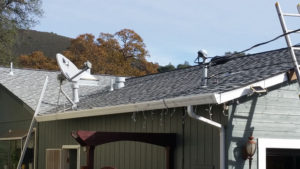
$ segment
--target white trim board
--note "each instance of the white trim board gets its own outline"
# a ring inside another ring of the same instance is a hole
[[[211,93],[194,95],[184,96],[173,98],[157,100],[153,101],[149,101],[138,103],[126,104],[113,106],[101,107],[97,107],[95,108],[76,111],[71,111],[63,112],[48,114],[41,114],[35,117],[38,122],[59,120],[86,117],[100,116],[103,115],[124,113],[142,111],[162,109],[169,108],[183,107],[191,105],[219,104],[225,103],[232,100],[236,99],[249,94],[252,92],[250,88],[252,86],[260,86],[264,88],[271,87],[284,82],[288,80],[286,72],[281,74],[268,78],[234,90],[222,93]]]
[[[77,150],[77,162],[76,166],[77,164],[77,169],[80,169],[80,160],[81,162],[80,157],[80,152],[81,154],[80,149],[80,145],[63,145],[62,148],[62,150],[74,149]]]
[[[266,169],[266,149],[269,148],[273,148],[290,149],[300,149],[300,140],[298,139],[275,139],[263,138],[259,138],[258,141],[258,169]]]

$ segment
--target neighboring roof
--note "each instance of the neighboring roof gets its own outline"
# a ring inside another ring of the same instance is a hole
[[[41,92],[46,76],[48,76],[49,80],[42,104],[40,109],[40,113],[44,113],[57,107],[59,92],[59,82],[57,79],[57,75],[61,72],[57,71],[38,70],[30,69],[13,69],[14,75],[9,75],[10,68],[0,67],[0,83],[13,93],[13,94],[19,98],[33,110],[36,108]],[[100,81],[101,85],[96,87],[94,86],[80,86],[79,91],[79,95],[81,99],[87,95],[94,93],[103,89],[110,85],[110,80],[114,76],[98,75],[96,76]],[[65,81],[62,86],[63,90],[72,98],[72,90],[69,82]],[[60,104],[68,103],[65,98],[61,93],[60,96]]]
[[[128,104],[133,104],[158,100],[181,97],[187,96],[200,95],[211,93],[222,93],[234,90],[248,85],[274,76],[288,71],[293,68],[291,56],[286,48],[277,50],[254,54],[241,57],[234,57],[226,63],[211,66],[208,71],[208,86],[204,87],[200,86],[202,74],[202,66],[195,66],[183,69],[176,70],[164,73],[155,74],[146,76],[127,79],[124,88],[110,92],[111,91],[103,91],[95,93],[81,100],[77,107],[81,110],[87,109]],[[299,51],[296,55],[300,56]]]

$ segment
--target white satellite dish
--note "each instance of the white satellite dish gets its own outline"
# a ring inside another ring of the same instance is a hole
[[[79,102],[79,95],[78,93],[79,85],[84,86],[98,86],[98,79],[89,73],[90,72],[91,64],[90,62],[86,62],[85,65],[84,69],[81,70],[76,67],[74,63],[73,63],[67,58],[61,54],[58,53],[56,56],[57,62],[59,66],[62,73],[68,81],[72,82],[73,100],[72,102],[74,108],[76,105],[74,107],[74,102],[75,104]],[[61,92],[68,98],[64,91]]]
[[[78,81],[82,79],[83,80],[97,80],[96,78],[85,70],[81,70],[77,68],[75,64],[74,64],[67,58],[61,54],[58,53],[56,56],[57,61],[61,71],[64,76],[70,81]]]

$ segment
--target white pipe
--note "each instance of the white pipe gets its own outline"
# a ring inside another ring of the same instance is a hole
[[[220,133],[219,132],[220,140],[220,169],[225,169],[225,132],[224,128],[221,124],[206,118],[198,115],[193,111],[193,106],[189,105],[188,107],[187,105],[187,112],[190,117],[197,120],[204,122],[213,126],[219,129]]]
[[[204,64],[202,75],[202,82],[201,83],[203,84],[200,84],[204,87],[207,87],[207,83],[208,73],[208,65],[209,64],[205,63]]]
[[[13,68],[13,62],[10,62],[10,70],[9,75],[14,75]]]
[[[113,91],[114,89],[113,85],[114,85],[113,79],[110,79],[110,91]]]
[[[187,107],[187,112],[190,117],[200,121],[202,121],[209,124],[214,126],[220,129],[221,127],[222,129],[222,125],[219,123],[213,121],[204,117],[198,115],[194,113],[193,108],[194,107],[190,105],[188,106]]]
[[[79,91],[78,93],[79,86],[78,82],[74,82],[72,83],[73,97],[73,101],[74,103],[78,103],[79,101]]]

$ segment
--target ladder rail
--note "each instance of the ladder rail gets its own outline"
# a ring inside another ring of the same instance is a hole
[[[286,42],[288,47],[293,60],[294,68],[296,73],[297,79],[299,85],[300,87],[300,74],[299,65],[295,54],[294,49],[292,45],[291,40],[288,34],[285,33],[288,33],[286,25],[284,19],[283,14],[280,7],[278,2],[276,2],[275,7],[276,5],[276,9],[278,14],[282,29],[284,34],[286,34],[285,37]]]

